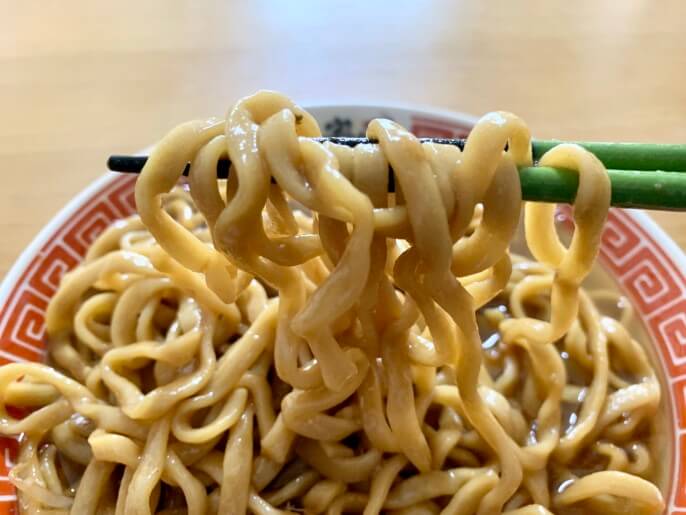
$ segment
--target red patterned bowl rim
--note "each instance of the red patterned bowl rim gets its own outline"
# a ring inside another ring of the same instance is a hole
[[[667,489],[668,513],[686,515],[686,463],[682,464],[680,457],[686,450],[686,255],[645,212],[637,210],[611,209],[603,237],[600,261],[631,301],[656,349],[667,387],[666,398],[671,416],[671,456],[663,457],[671,463]],[[133,189],[136,178],[107,172],[68,203],[40,232],[22,253],[0,285],[0,364],[19,361],[35,361],[42,358],[44,346],[44,314],[49,299],[55,291],[63,273],[77,265],[83,257],[90,242],[112,221],[135,212]],[[355,102],[345,105],[329,102],[307,107],[327,130],[334,131],[341,125],[347,132],[360,130],[369,119],[379,116],[393,118],[420,136],[463,137],[477,119],[471,116],[432,108]],[[17,445],[15,439],[3,438],[0,442],[0,515],[17,512],[15,492],[7,477]],[[563,209],[562,214],[568,217],[570,209]]]

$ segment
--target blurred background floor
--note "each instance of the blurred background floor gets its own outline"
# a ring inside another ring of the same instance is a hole
[[[508,109],[524,118],[538,138],[686,143],[686,55],[686,2],[614,1],[557,2],[504,0],[480,2],[438,0],[370,2],[356,1],[185,1],[173,0],[98,2],[83,0],[0,0],[0,160],[3,185],[0,191],[0,277],[37,232],[69,199],[101,173],[109,153],[132,153],[150,144],[180,121],[223,113],[238,98],[261,88],[278,89],[302,104],[320,100],[420,103],[479,115],[489,110]],[[682,248],[686,248],[686,214],[658,213],[653,215]]]

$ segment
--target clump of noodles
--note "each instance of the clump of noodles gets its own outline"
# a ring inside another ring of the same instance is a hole
[[[11,476],[26,512],[142,514],[157,513],[421,513],[602,513],[662,510],[662,493],[649,480],[656,466],[647,441],[660,398],[659,384],[642,348],[618,321],[602,316],[580,285],[596,258],[610,197],[610,183],[601,162],[578,146],[560,145],[545,155],[540,164],[577,170],[580,184],[574,207],[575,230],[569,248],[562,245],[554,229],[554,205],[526,204],[525,237],[535,262],[508,253],[520,216],[521,196],[517,166],[531,164],[529,132],[521,120],[507,112],[486,114],[473,129],[463,152],[454,147],[421,142],[392,120],[373,120],[367,134],[379,143],[348,148],[309,140],[321,132],[311,116],[280,94],[262,91],[237,103],[225,120],[194,121],[175,128],[153,151],[135,189],[139,215],[114,224],[93,244],[84,263],[65,277],[47,312],[50,364],[11,364],[0,368],[0,433],[24,436],[19,458]],[[217,160],[232,160],[228,181],[215,179]],[[190,160],[189,193],[175,185]],[[396,193],[386,192],[389,165],[395,174]],[[7,407],[26,409],[22,419]]]

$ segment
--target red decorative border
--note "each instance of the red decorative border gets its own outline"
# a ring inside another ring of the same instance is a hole
[[[669,387],[667,399],[675,426],[671,432],[673,456],[664,456],[672,462],[668,491],[670,506],[668,511],[673,514],[686,513],[677,509],[686,507],[686,463],[681,464],[680,455],[686,452],[686,278],[685,273],[638,219],[628,211],[611,209],[602,240],[601,260],[630,298],[656,346],[662,363],[663,373]],[[0,363],[40,360],[43,356],[44,316],[48,300],[54,293],[62,275],[82,259],[89,244],[110,222],[135,213],[134,190],[135,177],[116,176],[84,200],[65,222],[50,235],[22,272],[4,301],[0,310]],[[7,478],[16,450],[16,440],[0,438],[0,515],[15,514],[16,508],[14,489]],[[470,126],[427,116],[411,116],[412,131],[419,136],[465,137]],[[570,209],[564,208],[561,214],[569,219]]]
[[[135,213],[135,202],[133,196],[135,177],[121,176],[114,177],[82,203],[74,213],[52,234],[30,260],[4,301],[0,310],[0,365],[11,362],[34,361],[42,360],[44,353],[44,316],[49,298],[54,294],[63,274],[74,267],[82,260],[89,245],[111,222]],[[17,441],[10,438],[0,438],[0,515],[16,513],[16,500],[14,488],[7,477],[17,450]]]
[[[667,491],[671,502],[666,512],[673,514],[680,513],[675,508],[686,508],[686,462],[682,463],[680,456],[686,453],[686,276],[672,258],[631,211],[613,208],[609,212],[602,238],[600,253],[600,260],[605,269],[609,271],[624,293],[629,297],[651,340],[656,347],[667,389],[665,401],[672,415],[669,427],[672,440],[666,449],[672,451],[671,456],[660,457],[662,461],[670,461]],[[571,224],[571,206],[561,206],[558,220],[564,224]]]

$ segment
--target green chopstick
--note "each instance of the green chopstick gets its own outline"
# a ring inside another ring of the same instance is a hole
[[[666,144],[577,142],[582,146],[595,154],[604,164],[608,171],[612,187],[611,205],[619,207],[658,210],[686,210],[686,145]],[[578,186],[578,174],[572,171],[555,168],[534,166],[519,169],[523,198],[528,201],[573,203]],[[120,172],[139,173],[147,161],[147,156],[116,156],[110,156],[107,163],[110,170]],[[532,144],[532,152],[535,163],[546,151],[563,142],[555,140],[534,140]],[[376,143],[365,138],[329,137],[315,139],[353,147],[363,143]],[[423,141],[454,145],[463,148],[465,139],[422,138]],[[227,178],[229,170],[229,161],[223,160],[218,162],[217,178]],[[394,191],[394,176],[389,172],[389,191]],[[188,174],[189,164],[183,174]]]
[[[597,142],[575,142],[593,153],[606,166],[611,182],[612,188],[611,205],[618,207],[669,210],[686,210],[686,145],[674,144],[620,143]],[[573,203],[578,186],[578,174],[567,170],[544,167],[520,168],[520,177],[524,199],[533,201],[544,199],[551,202]],[[564,142],[557,140],[534,140],[532,144],[533,161],[538,161],[547,151]]]
[[[574,142],[593,153],[604,164],[607,169],[649,171],[686,171],[686,145],[680,144],[613,143],[605,142]],[[532,145],[533,160],[537,161],[549,150],[556,146],[565,142],[557,140],[533,140]]]
[[[611,205],[616,207],[658,210],[686,210],[686,172],[670,171],[623,170],[607,169],[611,182]],[[578,186],[578,173],[569,170],[546,167],[525,167],[519,169],[523,200],[562,203],[573,203]]]

